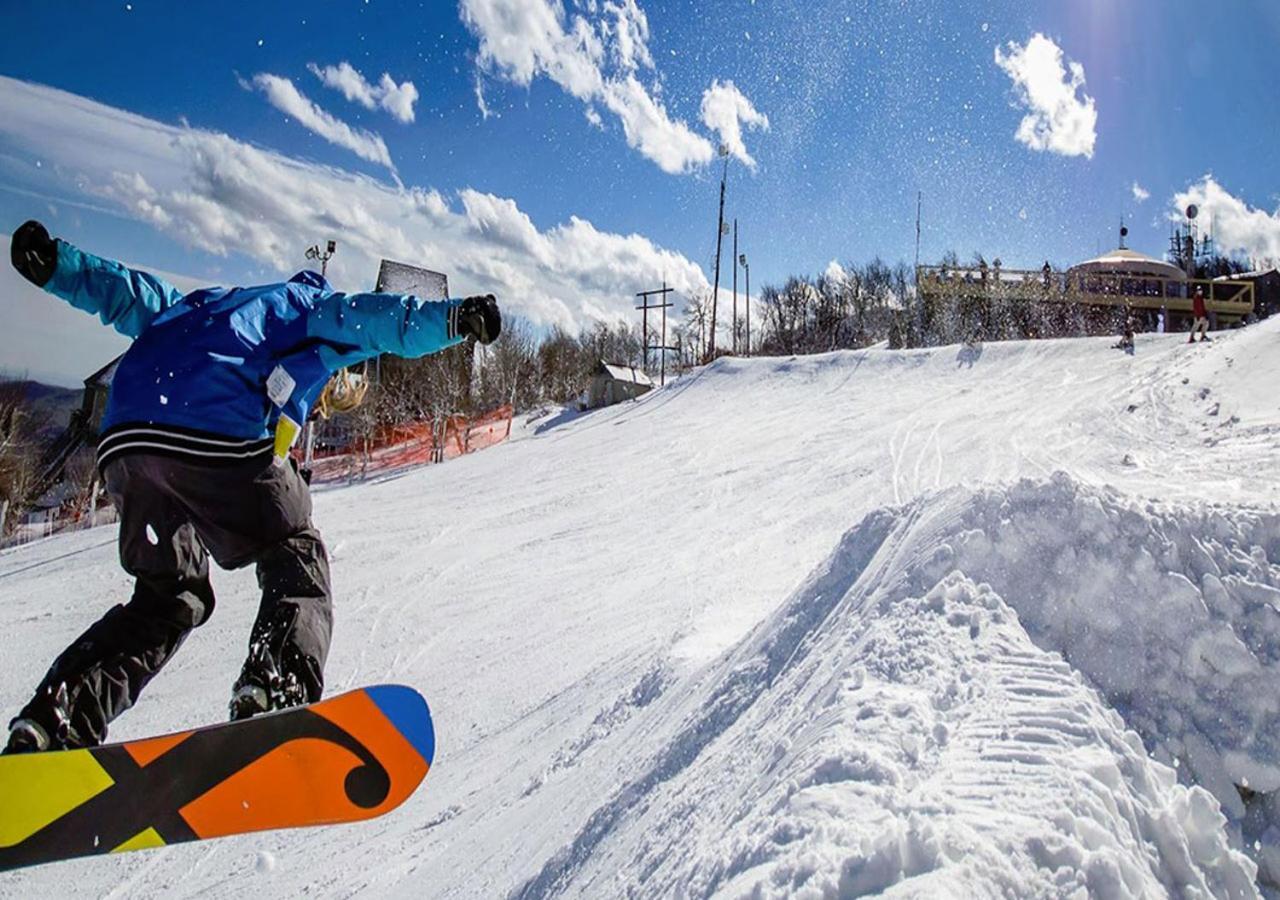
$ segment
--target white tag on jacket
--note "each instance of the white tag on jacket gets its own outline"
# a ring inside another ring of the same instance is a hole
[[[283,407],[292,395],[296,386],[294,378],[281,366],[277,364],[268,377],[266,384],[269,399],[278,407]]]

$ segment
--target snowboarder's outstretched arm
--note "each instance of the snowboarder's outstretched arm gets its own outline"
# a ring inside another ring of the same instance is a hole
[[[330,343],[352,345],[369,355],[386,353],[412,358],[430,354],[460,342],[471,335],[484,344],[496,339],[500,330],[500,317],[496,301],[491,295],[429,302],[410,295],[387,293],[360,294],[333,294],[323,300],[309,313],[307,325],[308,336]]]
[[[85,252],[65,241],[50,238],[45,228],[37,222],[29,221],[14,232],[11,244],[11,259],[16,269],[31,282],[82,310],[98,315],[102,322],[129,337],[137,337],[157,315],[180,301],[184,296],[182,292],[155,276]]]

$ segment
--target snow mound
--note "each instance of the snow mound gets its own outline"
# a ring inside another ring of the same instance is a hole
[[[1259,790],[1274,790],[1276,675],[1269,667],[1280,644],[1280,616],[1272,602],[1280,519],[1272,516],[1144,507],[1059,476],[976,493],[957,489],[867,516],[785,604],[700,679],[664,697],[635,721],[636,732],[672,735],[519,891],[520,896],[616,894],[619,885],[642,886],[645,894],[847,896],[885,891],[906,895],[1109,896],[1255,896],[1256,865],[1230,843],[1220,800],[1237,818],[1245,812],[1234,786],[1246,779]],[[1145,750],[1142,736],[1200,785],[1179,783],[1178,773]]]
[[[919,577],[923,580],[956,568],[986,582],[1011,601],[1037,644],[1061,651],[1070,663],[1088,676],[1162,760],[1189,764],[1196,780],[1210,788],[1236,815],[1244,812],[1233,784],[1266,793],[1280,789],[1280,586],[1280,515],[1238,508],[1172,507],[1130,500],[1110,492],[1083,489],[1061,473],[1048,483],[1023,482],[1008,490],[980,492],[961,507],[957,521]]]

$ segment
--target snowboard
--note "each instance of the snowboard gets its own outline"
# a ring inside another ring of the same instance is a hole
[[[358,689],[312,704],[165,736],[84,749],[0,756],[0,871],[89,855],[130,851],[258,831],[353,822],[379,816],[397,807],[414,792],[428,771],[434,755],[434,731],[427,703],[416,690],[397,684]]]

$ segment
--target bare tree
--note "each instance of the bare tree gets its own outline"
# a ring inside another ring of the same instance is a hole
[[[79,515],[91,516],[100,489],[99,478],[96,462],[96,454],[92,448],[86,447],[76,452],[68,461],[63,470],[62,483],[64,487],[65,504]]]
[[[504,324],[499,338],[482,353],[477,390],[478,406],[483,409],[490,409],[508,403],[518,410],[525,410],[536,406],[542,397],[538,379],[537,347],[531,327],[527,321],[517,318],[509,318]]]
[[[4,510],[4,517],[0,524],[0,535],[5,534],[20,518],[32,501],[39,481],[41,450],[39,435],[42,423],[38,421],[27,399],[25,386],[20,382],[0,382],[0,505]]]
[[[709,293],[696,293],[691,295],[686,302],[684,315],[685,325],[685,332],[688,339],[689,349],[693,351],[693,358],[691,364],[703,358],[706,344],[706,334],[709,318],[709,305],[710,297]]]

